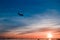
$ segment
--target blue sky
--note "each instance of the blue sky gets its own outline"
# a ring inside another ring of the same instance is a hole
[[[57,25],[59,27],[59,24],[60,24],[59,20],[60,20],[59,18],[60,18],[60,0],[0,0],[0,27],[1,29],[0,30],[1,32],[0,33],[4,32],[4,31],[10,31],[10,30],[14,31],[14,30],[19,30],[20,29],[20,31],[22,31],[22,29],[25,30],[26,27],[28,31],[28,29],[31,30],[32,29],[36,30],[36,28],[38,29],[39,28],[43,25],[47,26],[46,25],[49,25],[50,26],[54,24],[54,25]],[[24,16],[22,17],[17,14],[18,10],[22,10],[23,15],[24,14]],[[40,25],[40,27],[32,27],[32,26],[38,26],[39,24],[42,24],[42,25]],[[51,25],[48,24],[51,24]],[[50,23],[50,22],[52,22]],[[44,28],[44,26],[43,27]],[[23,28],[21,29],[21,28]],[[41,23],[40,22],[41,22]],[[56,24],[55,24],[56,23]],[[31,27],[30,27],[31,26]],[[56,26],[55,26],[56,27]],[[54,27],[53,28],[54,28]]]
[[[53,9],[60,10],[60,1],[58,0],[0,0],[0,8],[1,16],[16,16],[18,15],[16,14],[19,9],[24,11],[22,12],[27,15],[31,15],[30,16],[35,14],[38,13],[43,12],[47,9]],[[12,14],[13,15],[11,15],[11,14]]]

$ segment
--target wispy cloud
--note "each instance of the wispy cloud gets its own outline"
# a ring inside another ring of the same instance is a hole
[[[60,21],[59,17],[60,17],[58,14],[60,13],[56,10],[51,10],[53,9],[49,10],[48,10],[40,14],[33,15],[31,18],[19,17],[15,17],[8,19],[10,18],[4,19],[6,18],[2,19],[4,18],[0,19],[1,22],[2,20],[5,21],[7,20],[8,22],[9,23],[5,22],[5,24],[1,23],[0,22],[0,26],[1,30],[0,28],[1,31],[4,30],[8,30],[9,32],[7,33],[11,33],[22,34],[34,32],[36,32],[40,31],[38,32],[42,31],[46,31],[46,29],[53,29],[60,28],[60,27],[59,23],[60,25],[59,19]],[[10,20],[10,21],[9,22],[9,20]],[[5,26],[2,26],[3,25]],[[0,33],[1,33],[2,32],[0,32]]]

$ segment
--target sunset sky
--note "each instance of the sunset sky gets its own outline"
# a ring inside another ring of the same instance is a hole
[[[7,36],[7,33],[10,37],[12,34],[13,37],[17,36],[15,37],[19,37],[23,36],[23,37],[24,38],[28,38],[28,35],[30,37],[34,36],[35,38],[38,37],[39,38],[40,37],[44,38],[45,37],[46,39],[46,34],[49,32],[51,32],[55,35],[60,35],[59,32],[60,34],[60,0],[0,0],[0,36]],[[20,16],[16,13],[18,13],[18,10],[23,11],[21,12],[25,15],[24,16]],[[22,35],[26,35],[24,36]],[[44,33],[41,33],[42,32]]]

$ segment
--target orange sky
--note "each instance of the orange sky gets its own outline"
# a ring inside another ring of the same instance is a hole
[[[3,36],[7,38],[9,37],[10,38],[47,38],[47,33],[49,32],[34,32],[36,33],[31,33],[23,34],[19,34],[9,33],[1,34],[0,36]],[[52,33],[54,39],[55,38],[60,38],[60,34],[58,33]]]

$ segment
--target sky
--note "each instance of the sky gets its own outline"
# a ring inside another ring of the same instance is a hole
[[[57,31],[55,32],[59,31],[60,27],[60,0],[0,0],[0,34],[11,34],[9,33],[18,34],[16,35],[21,34],[31,33],[38,32],[45,31],[49,29],[49,30],[53,30],[54,28],[54,31]],[[20,16],[17,14],[19,9],[19,11],[23,11],[21,12],[25,15],[24,16]]]

